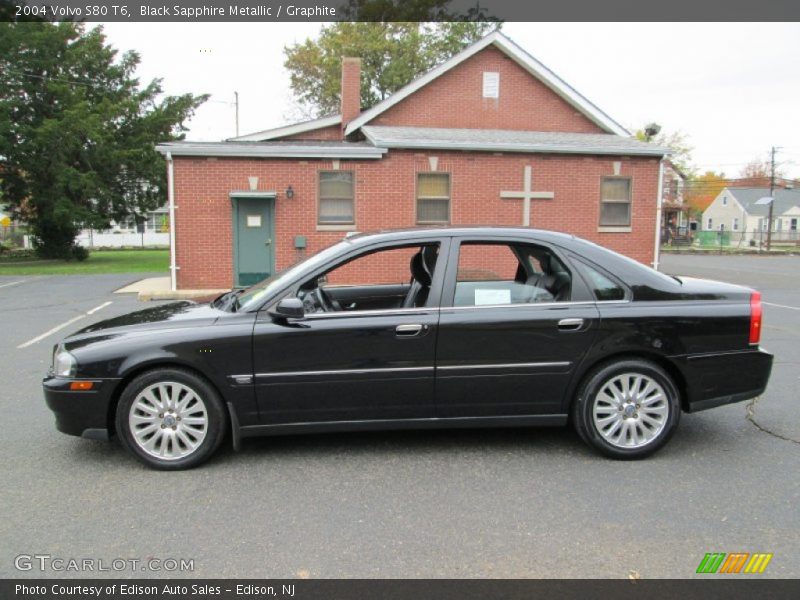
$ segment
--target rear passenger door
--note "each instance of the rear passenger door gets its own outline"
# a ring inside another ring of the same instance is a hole
[[[436,393],[437,415],[441,417],[486,417],[516,415],[560,415],[565,390],[573,374],[592,342],[599,318],[596,306],[581,278],[568,267],[566,261],[552,247],[516,240],[463,239],[454,243],[445,279],[440,316],[436,366]]]

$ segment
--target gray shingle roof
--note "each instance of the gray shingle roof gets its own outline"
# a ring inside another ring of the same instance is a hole
[[[633,139],[612,134],[600,134],[474,129],[462,129],[374,126],[362,126],[362,131],[368,140],[378,147],[514,152],[527,153],[554,153],[663,156],[670,153],[669,149]]]
[[[230,157],[329,158],[380,159],[387,150],[378,148],[367,142],[329,141],[306,141],[292,140],[288,141],[247,142],[240,141],[214,142],[194,142],[184,141],[163,143],[156,146],[156,150],[163,154],[171,153],[176,156],[226,156]]]
[[[764,216],[768,216],[769,204],[764,204],[760,205],[755,203],[760,199],[769,196],[770,192],[769,188],[760,188],[726,188],[729,193],[739,202],[747,213],[751,215]],[[775,190],[774,195],[774,199],[773,215],[777,216],[782,214],[794,207],[800,207],[800,190],[796,189],[784,189],[780,188]]]

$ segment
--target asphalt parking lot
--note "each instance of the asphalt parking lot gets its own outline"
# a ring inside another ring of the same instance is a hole
[[[149,470],[127,456],[117,444],[71,438],[56,432],[39,385],[50,361],[52,345],[62,336],[89,323],[142,307],[134,298],[111,293],[144,275],[0,277],[0,404],[4,452],[0,493],[0,577],[172,575],[165,572],[78,573],[18,571],[13,564],[19,554],[45,554],[66,559],[194,559],[194,572],[173,574],[201,577],[585,577],[690,578],[706,552],[774,552],[765,577],[800,577],[800,257],[665,256],[662,270],[752,285],[762,290],[766,306],[762,345],[777,355],[770,387],[760,400],[685,416],[669,446],[648,460],[624,463],[598,457],[569,429],[535,429],[337,434],[247,440],[240,454],[226,448],[204,467],[188,472],[165,473]],[[28,343],[73,318],[71,324],[41,340]]]

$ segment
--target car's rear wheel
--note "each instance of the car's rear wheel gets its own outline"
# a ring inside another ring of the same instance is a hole
[[[654,362],[636,359],[624,359],[602,365],[588,374],[580,386],[573,407],[573,423],[583,440],[607,456],[622,459],[637,459],[650,455],[667,443],[677,427],[680,417],[680,399],[676,386],[668,374]]]
[[[191,372],[181,369],[164,368],[146,372],[131,381],[121,395],[116,414],[116,427],[124,446],[141,461],[149,466],[165,470],[176,470],[194,467],[208,459],[221,443],[224,432],[225,415],[223,405],[216,390],[203,379]]]

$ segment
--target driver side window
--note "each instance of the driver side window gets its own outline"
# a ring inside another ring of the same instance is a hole
[[[306,282],[301,287],[297,295],[303,300],[306,313],[361,311],[370,310],[387,310],[403,308],[417,308],[426,306],[438,257],[439,244],[428,244],[387,248],[363,254],[338,265],[325,273]]]

